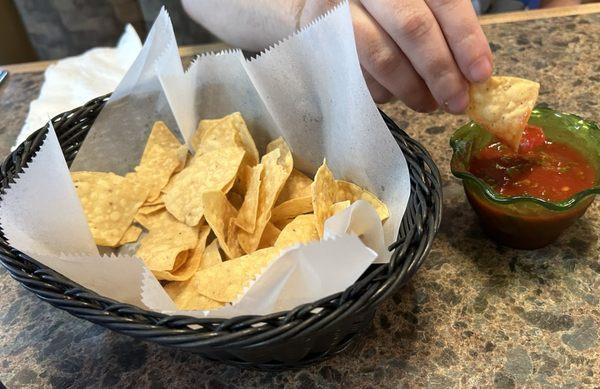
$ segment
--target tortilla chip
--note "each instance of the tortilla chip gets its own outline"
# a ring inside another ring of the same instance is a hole
[[[266,150],[271,150],[262,158],[261,163],[264,167],[264,173],[260,184],[259,193],[259,201],[255,226],[254,231],[251,233],[241,230],[239,234],[239,244],[246,253],[251,253],[256,250],[260,242],[265,227],[270,218],[272,208],[280,192],[291,172],[293,167],[293,161],[291,153],[289,149],[283,140],[281,138],[270,143]]]
[[[71,175],[80,200],[92,234],[97,245],[111,247],[117,247],[121,239],[133,221],[134,217],[148,195],[148,188],[137,184],[134,178],[130,176],[125,178],[112,173],[94,172],[75,172]]]
[[[242,148],[242,142],[238,131],[227,120],[222,120],[220,121],[204,131],[199,143],[192,145],[197,155],[198,154],[204,154],[211,151],[229,147],[238,147]]]
[[[294,218],[288,218],[286,219],[278,220],[271,223],[280,230],[283,230],[288,224],[294,220]]]
[[[235,258],[243,254],[236,239],[234,220],[237,214],[237,210],[230,204],[225,195],[220,191],[211,191],[209,192],[204,192],[202,196],[205,207],[205,218],[218,239],[220,247],[223,249],[228,258]]]
[[[273,208],[271,217],[270,221],[275,223],[281,220],[288,219],[292,219],[299,215],[313,212],[312,196],[309,192],[308,196],[293,198],[281,203]]]
[[[240,112],[235,112],[220,119],[212,120],[202,120],[191,140],[191,145],[197,153],[202,153],[214,150],[219,148],[236,146],[241,147],[246,151],[245,160],[245,164],[252,166],[257,165],[259,158],[259,154],[252,137]]]
[[[220,264],[222,261],[221,255],[219,251],[219,247],[218,240],[214,239],[206,248],[203,254],[199,269],[204,269],[216,265]]]
[[[467,111],[468,116],[517,152],[522,135],[536,101],[540,87],[539,83],[524,79],[513,77],[492,77],[483,83],[471,84],[469,91],[470,101]]]
[[[202,200],[202,193],[215,190],[221,191],[235,178],[245,152],[240,148],[224,148],[195,156],[188,167],[181,171],[173,180],[173,184],[164,197],[167,210],[177,219],[191,226],[197,225],[200,221],[204,212]]]
[[[313,241],[319,241],[319,236],[316,227],[316,217],[312,213],[307,215],[302,215],[298,216],[283,229],[280,234],[275,243],[275,247],[282,249],[300,243],[304,244]]]
[[[142,229],[136,226],[132,225],[125,231],[125,232],[118,244],[119,246],[130,243],[136,242],[141,234],[142,230]]]
[[[326,161],[325,160],[315,175],[315,179],[312,185],[312,201],[315,217],[316,215],[316,226],[319,236],[322,237],[323,235],[324,222],[331,216],[331,207],[336,201],[337,185],[332,173],[327,166]]]
[[[157,197],[154,199],[148,199],[144,202],[143,207],[155,205],[164,204],[164,194],[161,192],[158,197]]]
[[[164,209],[165,207],[164,203],[158,203],[160,204],[150,205],[145,205],[139,208],[138,213],[143,214],[149,214]]]
[[[197,245],[199,233],[199,227],[192,227],[180,222],[171,215],[165,210],[153,215],[144,215],[146,219],[146,223],[141,223],[149,230],[148,234],[141,239],[140,246],[135,254],[141,258],[149,269],[154,272],[167,271],[171,271],[176,268],[177,256],[186,255],[188,250],[193,250]]]
[[[260,249],[274,246],[276,241],[278,237],[281,232],[281,230],[269,222],[265,227],[258,248]]]
[[[150,201],[158,199],[162,188],[166,186],[170,178],[176,170],[184,165],[188,152],[186,147],[181,144],[165,124],[160,121],[156,121],[153,127],[147,142],[139,165],[135,169],[135,174],[139,183],[149,188],[148,198]]]
[[[164,288],[179,310],[210,310],[219,308],[225,305],[224,303],[213,300],[203,295],[196,290],[196,283],[193,277],[190,280],[182,282],[171,282],[164,286]]]
[[[207,238],[210,232],[210,228],[205,225],[200,227],[197,244],[193,251],[189,250],[185,259],[180,265],[175,267],[172,271],[153,271],[153,273],[159,280],[180,281],[185,281],[191,278],[198,270],[203,259],[203,254],[205,250]]]
[[[382,222],[386,220],[389,216],[389,211],[386,205],[372,193],[364,189],[353,183],[341,180],[336,180],[337,190],[335,201],[340,202],[348,200],[352,203],[358,200],[364,200],[373,206]]]
[[[311,196],[311,185],[313,180],[308,177],[301,172],[295,169],[293,169],[276,202],[276,206],[285,202],[289,200],[302,197]]]
[[[217,301],[224,302],[232,302],[236,300],[244,290],[271,262],[279,253],[278,249],[269,247],[238,258],[223,262],[214,266],[199,270],[194,280],[196,286],[196,290],[203,295]]]
[[[197,150],[201,142],[201,140],[205,133],[222,120],[221,118],[217,119],[210,119],[200,120],[196,130],[192,136],[190,140],[190,144],[193,150]]]
[[[252,166],[249,180],[245,194],[244,201],[235,220],[236,225],[247,232],[252,233],[255,227],[257,215],[259,196],[259,191],[263,169],[263,164],[258,164],[253,167]]]
[[[351,202],[348,200],[344,201],[341,201],[336,203],[331,206],[331,214],[332,216],[344,210],[350,206]]]

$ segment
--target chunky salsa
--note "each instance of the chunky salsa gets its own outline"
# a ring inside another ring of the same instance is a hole
[[[488,183],[494,190],[503,195],[508,196],[528,195],[550,201],[563,201],[583,190],[593,187],[596,180],[596,171],[581,153],[568,145],[551,141],[545,138],[542,128],[531,126],[527,126],[522,137],[518,153],[514,153],[509,147],[500,142],[494,142],[481,150],[473,156],[470,162],[470,172]]]

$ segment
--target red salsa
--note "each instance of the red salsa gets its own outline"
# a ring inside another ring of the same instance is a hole
[[[545,138],[542,128],[527,126],[522,137],[518,153],[514,153],[509,147],[500,142],[495,142],[484,148],[472,157],[470,164],[470,172],[483,180],[499,193],[506,196],[528,195],[550,201],[563,201],[583,190],[593,187],[596,180],[596,172],[589,162],[580,152],[565,144],[550,141]]]

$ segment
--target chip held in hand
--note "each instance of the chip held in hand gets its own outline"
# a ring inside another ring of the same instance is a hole
[[[524,129],[537,99],[540,85],[536,82],[515,77],[495,76],[482,83],[471,84],[469,91],[470,102],[467,111],[469,117],[510,147],[517,153]]]

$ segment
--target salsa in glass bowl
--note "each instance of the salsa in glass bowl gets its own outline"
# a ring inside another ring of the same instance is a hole
[[[532,113],[516,153],[472,121],[457,130],[450,141],[453,152],[451,167],[452,173],[462,180],[467,198],[478,216],[484,230],[491,238],[504,245],[522,249],[533,249],[542,247],[554,241],[561,233],[584,213],[600,190],[600,130],[596,124],[574,115],[560,113],[548,108],[535,108]]]

